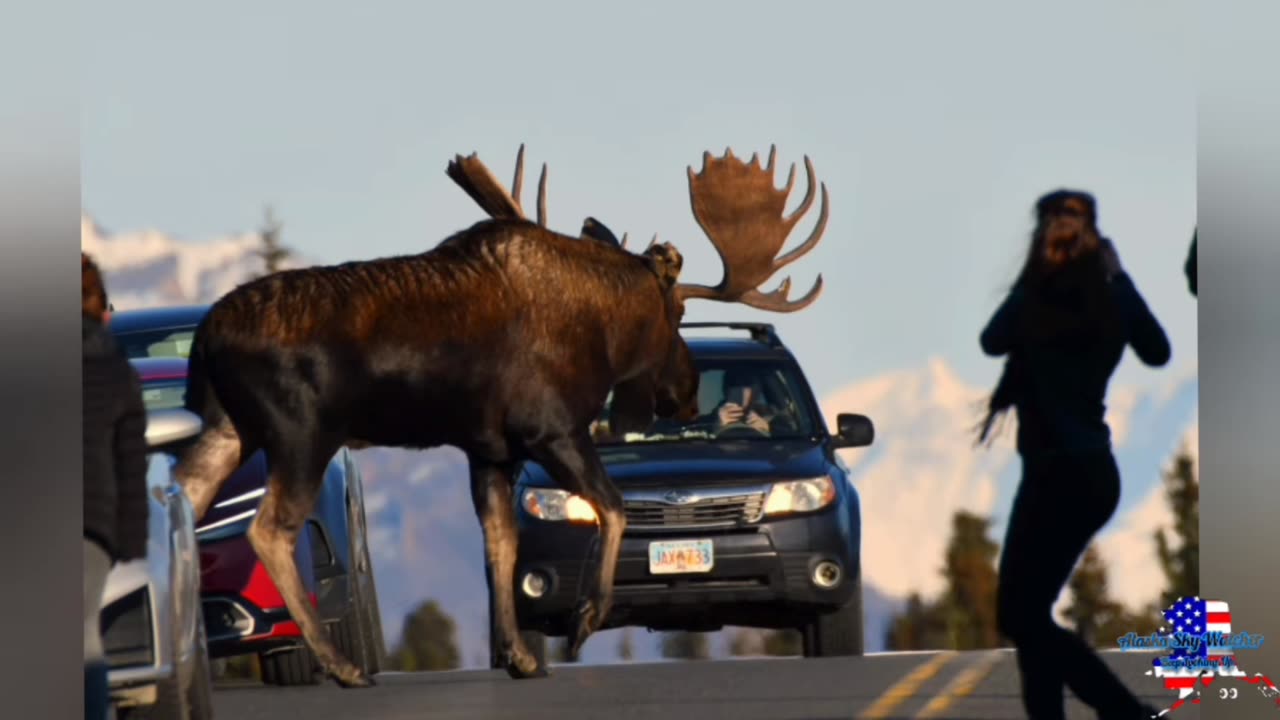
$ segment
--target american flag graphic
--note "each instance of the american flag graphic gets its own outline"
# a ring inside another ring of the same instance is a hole
[[[1158,633],[1165,638],[1172,638],[1178,633],[1185,633],[1183,639],[1190,637],[1200,640],[1194,648],[1172,647],[1168,655],[1153,660],[1153,669],[1146,674],[1161,677],[1165,688],[1178,691],[1179,700],[1159,714],[1165,715],[1183,706],[1191,694],[1197,695],[1190,702],[1200,704],[1199,693],[1196,687],[1197,683],[1208,687],[1217,676],[1242,678],[1247,684],[1257,686],[1264,696],[1275,699],[1276,705],[1280,708],[1280,691],[1270,679],[1260,673],[1251,677],[1234,662],[1228,664],[1222,661],[1234,658],[1231,634],[1231,616],[1228,603],[1223,601],[1181,597],[1163,613],[1165,624]],[[1163,663],[1182,659],[1201,659],[1198,667],[1166,667]],[[1204,665],[1206,660],[1213,664],[1211,668]]]
[[[1231,618],[1228,602],[1193,597],[1179,599],[1164,612],[1165,625],[1160,628],[1160,635],[1171,639],[1180,634],[1201,641],[1193,648],[1180,647],[1172,648],[1170,654],[1153,660],[1153,673],[1162,678],[1166,689],[1179,690],[1179,698],[1185,698],[1194,691],[1198,678],[1203,675],[1234,676],[1246,676],[1245,672],[1233,663],[1227,664],[1225,660],[1234,659],[1230,644]],[[1199,666],[1165,666],[1166,662],[1184,662],[1189,660],[1200,662]],[[1205,662],[1215,663],[1212,669],[1205,666]],[[1213,633],[1222,633],[1221,637],[1215,637]]]

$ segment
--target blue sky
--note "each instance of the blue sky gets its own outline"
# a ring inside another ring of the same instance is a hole
[[[1196,217],[1195,16],[1190,2],[999,2],[763,3],[567,3],[316,3],[284,0],[263,4],[236,0],[194,10],[156,1],[87,4],[83,10],[82,178],[84,208],[109,230],[156,228],[195,240],[256,228],[267,202],[285,222],[285,241],[318,262],[333,262],[421,251],[482,216],[443,173],[452,154],[477,151],[501,177],[509,180],[518,144],[527,142],[526,197],[532,202],[539,164],[550,163],[549,212],[553,228],[574,234],[588,214],[645,242],[655,232],[685,252],[687,279],[715,283],[720,268],[689,212],[685,167],[730,145],[742,157],[778,145],[781,186],[788,164],[809,155],[831,195],[831,219],[822,245],[788,269],[797,295],[822,271],[828,288],[812,308],[789,317],[706,302],[691,306],[691,320],[762,318],[776,322],[822,394],[874,374],[943,356],[969,382],[989,384],[1000,367],[979,353],[976,336],[1022,258],[1034,197],[1055,186],[1080,186],[1098,194],[1102,225],[1172,338],[1175,369],[1195,365],[1196,307],[1180,272]],[[1128,355],[1116,382],[1160,382]],[[816,209],[794,234],[798,243],[816,218]],[[802,166],[792,205],[804,192]]]

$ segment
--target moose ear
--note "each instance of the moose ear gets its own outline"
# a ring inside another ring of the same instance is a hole
[[[665,243],[655,243],[646,248],[642,255],[665,288],[673,287],[677,281],[682,268],[683,260],[682,256],[672,244]]]
[[[581,232],[582,238],[604,242],[621,248],[621,243],[611,230],[602,223],[592,217],[588,217],[584,221]]]

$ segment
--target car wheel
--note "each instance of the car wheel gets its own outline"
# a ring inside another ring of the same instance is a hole
[[[316,676],[317,665],[313,653],[304,645],[299,647],[259,654],[263,683],[270,685],[285,686],[312,685],[319,683]]]
[[[145,720],[156,719],[209,720],[213,717],[212,696],[212,680],[203,615],[196,613],[197,635],[194,651],[195,656],[184,687],[182,670],[176,668],[173,676],[158,682],[156,702],[152,705],[117,708],[116,717],[120,720]]]
[[[380,610],[377,604],[376,587],[368,551],[367,538],[363,519],[352,505],[348,502],[349,557],[356,559],[349,571],[349,586],[351,590],[351,603],[341,619],[330,626],[331,638],[339,650],[368,676],[379,673],[384,644],[381,640]]]
[[[379,672],[383,662],[387,656],[376,583],[367,542],[364,545],[363,553],[368,574],[368,584],[369,594],[365,603],[367,623],[366,627],[369,634],[369,646],[372,650],[373,663],[371,672]]]
[[[847,604],[834,612],[816,615],[802,630],[803,650],[804,657],[860,656],[864,654],[864,618],[860,577],[856,582],[853,595]]]
[[[212,675],[208,650],[206,632],[202,614],[197,613],[198,633],[198,639],[193,676],[190,680],[187,690],[188,704],[191,720],[210,720],[213,716],[212,691]]]

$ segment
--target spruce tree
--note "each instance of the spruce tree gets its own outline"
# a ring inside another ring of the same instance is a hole
[[[257,275],[259,277],[277,272],[283,268],[283,262],[293,255],[292,250],[282,245],[281,236],[282,225],[274,216],[272,209],[268,207],[265,212],[264,224],[259,232],[261,245],[256,254],[263,260],[265,272]]]
[[[1184,446],[1175,457],[1171,467],[1164,474],[1165,496],[1173,516],[1172,534],[1177,540],[1176,545],[1163,528],[1155,532],[1157,556],[1166,579],[1166,588],[1162,596],[1162,607],[1167,607],[1180,597],[1199,596],[1199,490],[1194,461]]]
[[[1096,546],[1091,544],[1084,552],[1080,562],[1068,582],[1072,597],[1071,603],[1064,613],[1079,635],[1088,643],[1099,646],[1106,646],[1113,643],[1115,639],[1107,636],[1118,620],[1126,615],[1124,608],[1111,598],[1108,585],[1107,569]]]
[[[454,669],[460,667],[460,655],[456,638],[456,623],[434,600],[428,600],[417,607],[406,619],[399,647],[390,655],[389,664],[392,669],[412,672]]]

